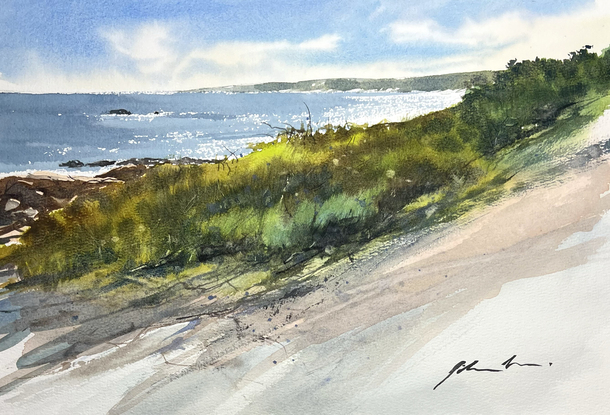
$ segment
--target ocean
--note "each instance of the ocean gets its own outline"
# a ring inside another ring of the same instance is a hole
[[[285,127],[289,124],[297,128],[307,123],[310,110],[313,128],[334,125],[376,123],[383,121],[397,121],[445,108],[459,102],[464,90],[400,93],[390,92],[248,93],[109,94],[0,94],[0,177],[13,173],[45,170],[67,174],[92,175],[111,168],[83,167],[76,169],[61,168],[60,164],[72,160],[78,160],[85,164],[103,160],[123,161],[133,158],[175,158],[188,157],[210,159],[234,153],[244,155],[249,152],[248,144],[272,140],[279,130],[269,127]],[[125,109],[131,114],[110,114],[111,110]]]

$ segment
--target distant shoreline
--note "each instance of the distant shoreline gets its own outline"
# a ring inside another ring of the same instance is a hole
[[[0,94],[27,94],[42,95],[53,94],[70,95],[93,94],[118,94],[122,95],[137,94],[165,94],[198,93],[302,93],[312,92],[325,93],[360,92],[383,93],[394,92],[399,93],[418,92],[425,92],[462,89],[475,85],[484,84],[490,82],[497,71],[487,70],[483,71],[467,72],[399,78],[329,78],[287,82],[283,81],[252,84],[219,86],[167,91],[114,91],[60,92],[8,91],[0,91]]]
[[[219,87],[200,88],[180,91],[181,92],[223,92],[246,93],[275,92],[387,92],[407,93],[418,91],[424,92],[465,89],[474,85],[482,85],[492,81],[495,71],[481,71],[402,78],[384,78],[380,79],[364,78],[335,78],[308,80],[293,82],[270,82],[247,85],[235,85]]]

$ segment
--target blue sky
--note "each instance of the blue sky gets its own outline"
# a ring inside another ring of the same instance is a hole
[[[0,19],[0,90],[43,92],[169,90],[271,81],[287,81],[331,77],[397,77],[500,68],[511,58],[525,59],[540,56],[561,58],[585,44],[593,44],[598,51],[610,45],[610,0],[585,1],[537,0],[490,1],[436,0],[421,1],[391,0],[265,0],[154,0],[140,1],[118,0],[2,0]]]

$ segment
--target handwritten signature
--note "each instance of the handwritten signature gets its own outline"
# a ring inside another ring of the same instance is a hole
[[[510,367],[514,365],[522,366],[531,366],[540,367],[543,365],[531,363],[519,363],[515,361],[516,355],[514,355],[510,358],[501,364],[505,369],[489,369],[479,368],[475,367],[479,361],[475,360],[469,364],[465,361],[461,361],[454,366],[449,372],[447,376],[432,389],[435,390],[442,384],[450,377],[454,374],[459,374],[465,371],[493,372],[500,372],[510,368]],[[549,366],[552,366],[552,363],[549,363]]]

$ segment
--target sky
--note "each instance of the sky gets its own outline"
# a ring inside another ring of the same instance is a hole
[[[589,43],[598,53],[610,45],[610,0],[452,0],[136,0],[2,0],[0,11],[0,91],[50,92],[169,91],[215,86],[342,77],[378,78],[415,76],[503,68],[510,59],[532,59],[537,56],[563,59],[571,52]]]

